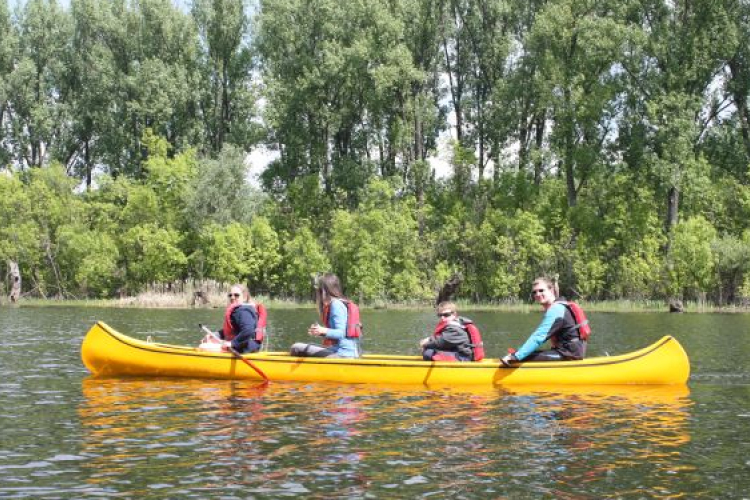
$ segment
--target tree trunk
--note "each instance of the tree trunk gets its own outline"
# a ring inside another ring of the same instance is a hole
[[[9,298],[11,303],[16,303],[19,301],[21,294],[21,286],[22,284],[20,270],[17,262],[12,260],[8,261],[9,272],[11,283],[11,288]]]
[[[732,80],[734,84],[731,86],[733,99],[737,109],[737,114],[740,125],[741,136],[748,156],[750,156],[750,118],[748,117],[747,102],[747,96],[748,86],[746,82],[742,80],[742,69],[735,56],[728,62],[728,66],[732,75]]]
[[[667,234],[671,234],[674,227],[678,221],[679,194],[679,190],[676,186],[671,186],[668,193],[668,197],[667,216],[665,224],[665,229]]]
[[[537,114],[534,119],[535,125],[535,150],[537,153],[534,163],[534,186],[541,186],[543,170],[544,167],[541,153],[544,142],[544,130],[546,119],[544,112]]]

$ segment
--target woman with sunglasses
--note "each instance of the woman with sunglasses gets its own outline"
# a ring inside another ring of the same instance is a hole
[[[324,346],[306,343],[296,343],[291,346],[290,351],[291,356],[305,357],[358,358],[361,353],[360,344],[361,324],[359,324],[359,314],[357,306],[346,298],[343,294],[339,279],[335,274],[325,273],[315,279],[315,285],[316,300],[321,324],[315,323],[309,327],[308,332],[310,336],[322,338]]]
[[[516,351],[505,356],[501,360],[505,366],[510,366],[513,361],[554,361],[583,359],[586,351],[586,342],[580,338],[578,325],[564,297],[559,297],[559,290],[557,282],[548,278],[540,277],[533,282],[532,291],[534,300],[542,306],[544,313],[542,321],[521,347]],[[548,339],[551,343],[551,350],[538,350]]]
[[[218,330],[213,338],[207,335],[203,340],[203,344],[220,344],[222,351],[228,352],[230,347],[240,353],[250,353],[259,352],[262,343],[256,340],[256,330],[259,315],[255,304],[250,298],[247,288],[239,283],[231,286],[228,296],[229,303],[225,311],[223,327]]]
[[[423,351],[423,359],[429,361],[473,361],[472,343],[468,332],[458,315],[456,305],[451,302],[441,302],[437,308],[438,323],[433,334],[429,337],[422,339],[420,345]]]

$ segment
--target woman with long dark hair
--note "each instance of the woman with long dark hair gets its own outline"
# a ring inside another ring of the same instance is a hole
[[[319,313],[319,322],[312,324],[308,330],[308,335],[323,338],[323,345],[303,343],[296,343],[291,346],[290,352],[292,356],[305,357],[321,357],[356,358],[360,356],[360,348],[359,341],[361,329],[359,322],[359,312],[356,305],[347,299],[343,294],[339,279],[335,274],[326,273],[315,280],[316,301]]]

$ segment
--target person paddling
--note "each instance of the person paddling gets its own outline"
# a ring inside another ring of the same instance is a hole
[[[500,360],[506,366],[511,366],[512,362],[519,361],[546,361],[579,360],[584,358],[586,351],[588,335],[590,329],[584,314],[577,305],[567,302],[564,297],[559,297],[559,289],[556,281],[545,277],[540,277],[533,282],[532,291],[534,300],[542,306],[544,313],[542,321],[521,347],[516,351],[510,353]],[[553,347],[549,350],[537,350],[549,339]]]
[[[213,335],[206,335],[202,341],[202,346],[214,344],[220,344],[222,351],[228,352],[232,349],[238,353],[254,353],[260,350],[263,339],[258,337],[257,331],[259,316],[258,307],[250,297],[247,288],[239,283],[231,286],[228,296],[229,303],[225,311],[223,326]]]
[[[437,308],[437,314],[439,321],[432,336],[420,340],[420,346],[423,350],[423,359],[429,361],[480,361],[484,356],[484,352],[480,333],[471,320],[458,316],[456,305],[452,302],[445,302],[439,304]]]
[[[361,355],[360,342],[362,326],[359,319],[359,310],[357,306],[343,295],[338,277],[331,273],[326,273],[316,279],[315,286],[316,300],[322,325],[318,323],[312,324],[308,330],[308,335],[322,338],[324,346],[305,343],[296,343],[291,346],[290,351],[291,356],[308,357],[357,358]]]

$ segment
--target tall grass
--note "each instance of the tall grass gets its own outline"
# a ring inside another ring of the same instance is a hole
[[[173,309],[204,308],[224,308],[227,303],[226,291],[218,289],[204,294],[205,301],[196,299],[193,291],[177,291],[167,292],[145,291],[135,296],[115,299],[57,299],[23,298],[19,306],[80,306],[95,307]],[[580,305],[588,312],[643,313],[669,311],[668,303],[661,300],[613,300],[609,301],[579,301]],[[539,311],[539,306],[531,302],[515,301],[506,301],[490,303],[472,303],[460,300],[456,302],[459,314],[465,311],[497,311],[526,313]],[[720,306],[696,301],[683,303],[684,311],[688,313],[750,313],[750,305],[730,305]],[[359,304],[364,309],[419,310],[433,309],[436,305],[430,301],[395,302],[383,300],[378,300]],[[315,307],[314,302],[261,296],[257,296],[253,298],[270,308],[278,309],[311,308]]]

